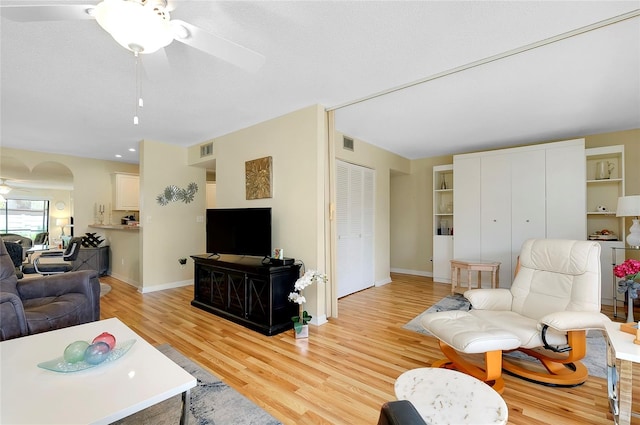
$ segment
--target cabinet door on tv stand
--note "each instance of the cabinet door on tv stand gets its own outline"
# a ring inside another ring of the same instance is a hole
[[[291,317],[299,314],[298,308],[298,304],[293,303],[288,300],[288,296],[294,289],[294,285],[299,275],[299,266],[296,265],[272,274],[271,278],[272,294],[272,320],[274,324],[291,322]]]
[[[248,292],[247,303],[247,319],[255,323],[271,326],[272,324],[270,320],[271,305],[270,298],[271,300],[270,281],[267,275],[263,276],[257,275],[247,275],[247,288]]]
[[[245,300],[246,302],[246,277],[244,273],[240,273],[228,270],[226,273],[226,280],[228,292],[227,305],[225,310],[238,317],[244,318],[246,309]]]
[[[195,286],[194,291],[195,300],[206,303],[211,303],[212,286],[211,269],[200,265],[196,264],[195,270],[194,283]]]
[[[195,300],[220,309],[225,309],[227,302],[227,290],[225,273],[210,267],[197,265],[195,271]]]
[[[222,271],[215,269],[211,269],[210,275],[211,287],[211,294],[210,299],[206,301],[212,306],[223,310],[227,308],[228,290],[226,279],[226,273]]]

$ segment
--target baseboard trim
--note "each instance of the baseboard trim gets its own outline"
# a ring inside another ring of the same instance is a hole
[[[180,281],[174,282],[170,282],[165,284],[155,285],[138,288],[138,291],[143,294],[153,292],[164,290],[193,285],[193,280],[191,279],[189,280]]]
[[[325,314],[321,314],[323,315],[316,316],[315,315],[309,323],[313,325],[319,326],[327,323],[328,322],[327,317]]]
[[[391,268],[391,272],[395,273],[413,275],[421,276],[426,277],[433,277],[433,273],[432,272],[416,270],[407,269],[395,268]]]
[[[118,273],[109,273],[109,277],[110,276],[128,284],[137,288],[141,288],[139,282],[134,281],[130,279],[126,276],[117,274]]]
[[[375,281],[374,284],[375,287],[379,287],[390,283],[392,282],[392,280],[390,276],[387,277],[381,280]]]

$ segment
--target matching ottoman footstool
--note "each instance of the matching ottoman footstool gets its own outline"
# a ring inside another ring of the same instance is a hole
[[[502,393],[504,386],[504,382],[501,376],[502,366],[502,352],[516,349],[521,346],[521,341],[516,335],[503,329],[479,320],[468,312],[455,310],[439,312],[425,315],[421,321],[422,326],[439,339],[440,348],[447,358],[435,362],[432,366],[456,369],[483,381],[492,386],[497,392]],[[484,354],[485,360],[484,368],[474,364],[463,358],[460,353],[471,354]]]

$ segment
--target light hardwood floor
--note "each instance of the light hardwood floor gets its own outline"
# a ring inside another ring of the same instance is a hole
[[[450,292],[449,285],[435,284],[428,278],[395,274],[392,283],[348,296],[339,301],[339,317],[320,327],[311,326],[309,340],[295,340],[290,330],[270,338],[191,306],[192,286],[143,294],[133,287],[108,276],[100,279],[112,286],[112,291],[101,299],[101,319],[117,317],[152,344],[168,343],[204,367],[286,424],[376,424],[382,402],[395,399],[393,388],[395,379],[405,370],[427,366],[442,357],[436,339],[403,329],[403,325]],[[506,375],[506,386],[503,396],[509,406],[509,424],[613,424],[607,399],[606,379],[590,377],[582,386],[571,388],[552,388],[534,384]],[[634,406],[640,406],[640,390],[634,393]],[[635,367],[633,377],[640,380],[640,368]],[[634,418],[631,424],[640,424],[640,419]]]

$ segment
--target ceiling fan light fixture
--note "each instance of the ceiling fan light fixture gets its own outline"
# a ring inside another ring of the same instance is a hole
[[[128,50],[135,52],[149,54],[165,47],[172,42],[174,38],[167,11],[159,14],[157,8],[144,5],[135,0],[104,0],[96,6],[94,15],[99,25],[113,37],[116,42]]]
[[[1,184],[0,187],[0,195],[6,195],[12,190],[11,187],[8,186],[4,184]]]

